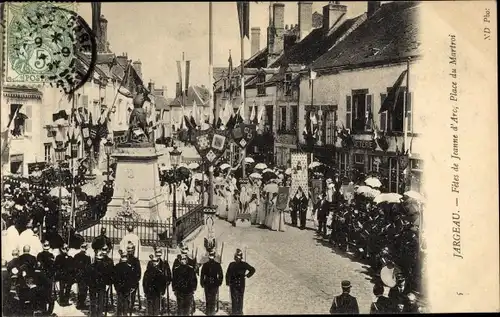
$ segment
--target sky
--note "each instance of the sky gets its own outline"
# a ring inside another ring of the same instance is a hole
[[[176,61],[182,59],[182,52],[186,53],[184,58],[191,61],[190,84],[208,86],[209,57],[208,48],[208,2],[167,2],[149,3],[131,2],[111,3],[103,2],[101,11],[108,21],[108,41],[113,52],[118,55],[127,52],[129,59],[142,61],[143,82],[148,83],[151,79],[157,88],[166,84],[169,98],[174,96],[177,78]],[[227,67],[230,49],[234,66],[240,65],[240,43],[237,11],[235,2],[213,2],[213,50],[214,67]],[[266,45],[266,35],[269,18],[269,2],[250,2],[250,27],[261,27],[260,49]],[[298,24],[298,2],[284,2],[285,6],[285,24]],[[367,1],[358,2],[339,2],[347,6],[347,17],[355,17],[367,11]],[[91,26],[91,3],[79,3],[78,12]],[[329,2],[313,2],[313,10],[322,13],[322,7]],[[245,38],[245,59],[250,56],[250,41]]]

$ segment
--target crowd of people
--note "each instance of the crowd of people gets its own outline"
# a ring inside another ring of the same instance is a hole
[[[56,299],[60,306],[70,305],[70,292],[73,284],[77,284],[76,308],[82,310],[88,309],[91,316],[103,316],[115,306],[113,292],[116,292],[116,316],[126,316],[133,312],[136,302],[141,307],[140,282],[146,299],[146,315],[151,316],[158,316],[164,313],[170,313],[170,286],[177,301],[176,314],[180,316],[193,315],[195,308],[194,293],[199,285],[204,289],[206,304],[205,310],[207,315],[214,315],[219,308],[218,292],[224,280],[230,291],[232,304],[231,314],[240,316],[243,312],[243,301],[245,289],[245,279],[251,277],[255,272],[255,268],[243,260],[243,251],[237,249],[234,256],[234,261],[230,262],[224,274],[221,264],[216,259],[216,249],[211,247],[207,247],[207,258],[199,264],[196,256],[189,256],[188,246],[181,247],[181,252],[171,264],[168,259],[168,252],[157,247],[150,256],[144,273],[137,255],[134,242],[122,240],[127,245],[126,250],[119,249],[120,258],[116,264],[109,255],[114,246],[103,228],[101,233],[92,243],[93,254],[88,254],[86,243],[82,243],[79,252],[72,256],[68,253],[69,247],[66,243],[58,250],[52,250],[48,241],[43,242],[43,250],[38,253],[25,246],[21,256],[18,250],[13,251],[11,260],[2,262],[2,281],[5,292],[3,299],[3,312],[5,316],[43,316],[53,314]],[[132,233],[131,226],[127,228]],[[90,305],[86,305],[89,298]]]

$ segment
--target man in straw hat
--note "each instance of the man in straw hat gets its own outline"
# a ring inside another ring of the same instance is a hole
[[[350,296],[351,285],[350,281],[346,280],[341,282],[342,294],[334,297],[330,310],[330,314],[359,314],[359,309],[357,299],[351,295]]]
[[[240,248],[236,250],[234,257],[234,261],[230,263],[226,272],[226,285],[230,287],[232,310],[232,315],[243,315],[243,304],[245,288],[245,279],[253,276],[255,272],[255,268],[243,260],[243,253]]]
[[[219,288],[222,284],[223,280],[223,273],[221,264],[215,261],[216,252],[213,248],[208,251],[208,262],[204,263],[201,270],[200,282],[200,286],[204,288],[206,303],[206,315],[213,315],[215,314],[217,295]]]

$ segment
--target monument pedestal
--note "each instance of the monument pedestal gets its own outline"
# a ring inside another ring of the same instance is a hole
[[[164,204],[164,196],[162,195],[158,167],[158,157],[161,156],[150,143],[141,143],[133,144],[120,144],[112,156],[116,159],[116,175],[114,185],[114,191],[112,199],[107,208],[105,218],[114,218],[118,216],[126,202],[129,202],[134,211],[139,215],[141,220],[158,220],[160,205]]]

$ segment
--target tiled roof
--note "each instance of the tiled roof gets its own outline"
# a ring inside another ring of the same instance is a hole
[[[155,102],[155,109],[158,110],[168,110],[170,109],[170,105],[174,99],[172,98],[166,98],[160,95],[156,95],[154,96]]]
[[[209,98],[210,93],[206,87],[194,86],[189,86],[187,97],[184,98],[184,106],[189,107],[193,105],[194,100],[198,106],[208,106]],[[169,105],[172,107],[181,107],[181,97],[177,97],[171,101]]]
[[[393,2],[383,4],[377,12],[363,23],[330,51],[319,58],[312,65],[312,69],[319,69],[343,67],[357,67],[365,64],[387,62],[405,59],[410,56],[416,56],[420,54],[420,42],[418,38],[418,10],[419,2]]]
[[[322,28],[314,29],[301,41],[293,46],[288,50],[269,67],[286,67],[290,64],[308,65],[327,52],[336,41],[347,31],[351,28],[356,21],[363,16],[359,16],[354,18],[345,20],[338,28],[329,34],[325,34],[325,29]]]

